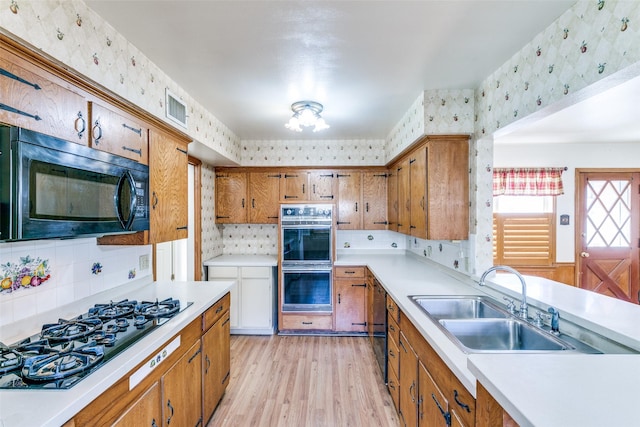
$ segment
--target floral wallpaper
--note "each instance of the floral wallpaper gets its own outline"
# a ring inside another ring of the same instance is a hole
[[[20,0],[0,0],[0,27],[25,41],[150,113],[174,126],[165,116],[165,92],[167,88],[187,104],[188,129],[176,127],[198,141],[234,161],[240,162],[240,139],[210,112],[206,110],[109,24],[80,0],[52,0],[42,1]]]
[[[379,166],[387,164],[384,152],[385,140],[288,140],[284,141],[274,140],[242,140],[242,151],[241,164],[255,166],[351,166]]]
[[[486,79],[475,92],[475,148],[476,168],[473,187],[476,205],[472,227],[476,227],[476,265],[487,266],[492,264],[491,225],[492,211],[491,182],[493,158],[493,133],[503,131],[505,127],[525,117],[536,115],[541,117],[580,100],[592,89],[587,87],[599,81],[603,86],[614,86],[619,73],[625,78],[624,69],[640,62],[640,1],[590,0],[578,2]]]

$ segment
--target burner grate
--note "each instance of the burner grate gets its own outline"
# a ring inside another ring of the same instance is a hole
[[[98,345],[94,341],[82,347],[74,348],[73,344],[69,345],[68,348],[61,351],[57,351],[52,349],[51,353],[32,357],[26,360],[22,369],[22,375],[24,379],[36,382],[43,382],[63,379],[89,370],[101,362],[104,356],[104,347]]]
[[[43,325],[40,337],[47,340],[51,342],[67,342],[90,336],[102,328],[102,322],[99,318],[91,317],[90,318],[82,319],[68,320],[60,319],[58,324],[49,324]]]

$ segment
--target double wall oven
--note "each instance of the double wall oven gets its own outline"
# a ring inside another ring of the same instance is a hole
[[[281,205],[281,266],[282,270],[281,293],[281,312],[332,312],[333,215],[333,206],[328,204],[312,204],[307,205]]]

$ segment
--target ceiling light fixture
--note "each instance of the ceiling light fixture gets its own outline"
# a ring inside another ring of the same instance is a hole
[[[288,123],[285,124],[285,127],[296,132],[302,132],[302,127],[309,127],[314,126],[313,132],[317,132],[326,129],[330,127],[319,114],[323,111],[323,105],[317,102],[311,101],[299,101],[292,104],[291,107],[293,114]]]

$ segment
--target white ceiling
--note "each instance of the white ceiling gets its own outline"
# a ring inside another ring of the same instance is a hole
[[[84,0],[91,7],[193,97],[242,139],[320,139],[385,138],[422,90],[477,88],[481,82],[571,6],[576,0],[422,0],[352,1],[138,0]],[[314,135],[308,128],[301,134],[284,129],[284,124],[290,116],[290,103],[309,98],[325,105],[323,116],[332,128]]]

